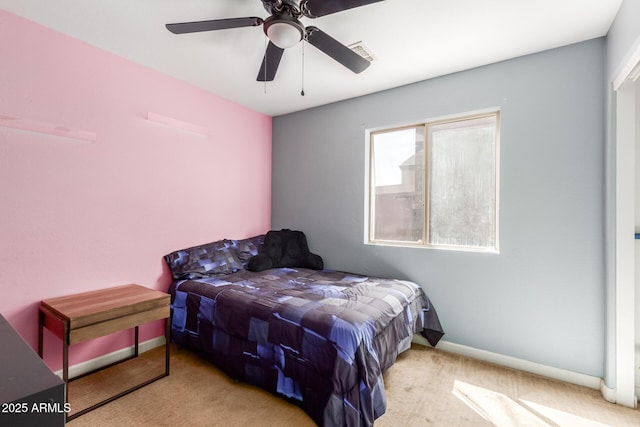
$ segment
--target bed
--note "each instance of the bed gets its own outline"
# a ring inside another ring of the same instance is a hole
[[[212,362],[231,377],[263,388],[298,405],[320,426],[371,426],[387,409],[382,375],[395,361],[399,353],[409,349],[413,335],[420,332],[434,347],[444,333],[435,310],[420,286],[409,281],[379,278],[325,269],[317,270],[298,267],[279,267],[257,272],[249,271],[247,267],[252,257],[257,255],[265,240],[263,235],[241,240],[223,240],[171,253],[165,257],[174,278],[169,290],[172,302],[172,340],[177,344],[195,351]]]

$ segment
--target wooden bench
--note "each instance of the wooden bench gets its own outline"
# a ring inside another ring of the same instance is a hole
[[[139,285],[132,284],[60,297],[40,301],[38,355],[43,357],[43,328],[48,329],[61,339],[63,344],[63,380],[66,385],[65,402],[68,402],[69,372],[69,346],[75,344],[122,330],[135,328],[135,337],[134,354],[115,363],[120,363],[138,356],[139,344],[138,327],[142,324],[161,319],[165,320],[165,372],[153,378],[126,390],[67,417],[70,420],[164,377],[169,376],[170,354],[169,318],[170,314],[170,296],[166,293],[144,287]]]

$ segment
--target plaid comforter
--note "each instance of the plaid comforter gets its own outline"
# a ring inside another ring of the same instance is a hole
[[[363,276],[336,271],[281,268],[256,273],[244,271],[221,276],[174,282],[171,287],[172,301],[172,337],[176,343],[198,351],[235,379],[254,384],[288,399],[302,407],[319,426],[369,426],[387,410],[382,373],[394,363],[398,354],[409,349],[413,333],[422,333],[434,346],[443,334],[436,312],[421,287],[411,282]]]

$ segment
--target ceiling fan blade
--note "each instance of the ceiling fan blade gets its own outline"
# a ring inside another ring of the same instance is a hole
[[[285,49],[282,49],[271,42],[269,42],[263,60],[259,73],[257,77],[257,81],[273,81],[275,77],[277,70],[283,54]]]
[[[359,7],[384,0],[307,0],[302,2],[308,12],[308,17],[319,17],[349,9]]]
[[[355,73],[359,73],[365,70],[370,64],[370,62],[316,27],[309,25],[306,29],[307,36],[306,38],[309,43],[329,56]]]
[[[166,24],[166,28],[174,34],[180,34],[207,31],[227,29],[254,26],[262,25],[263,21],[260,17],[245,17],[243,18],[238,18],[222,19],[202,21],[181,23]]]

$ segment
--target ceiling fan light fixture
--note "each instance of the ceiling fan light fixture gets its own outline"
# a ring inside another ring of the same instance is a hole
[[[304,31],[304,27],[302,23],[294,17],[287,15],[273,15],[264,21],[263,27],[266,35],[271,42],[282,49],[290,48],[296,45],[303,39]]]

